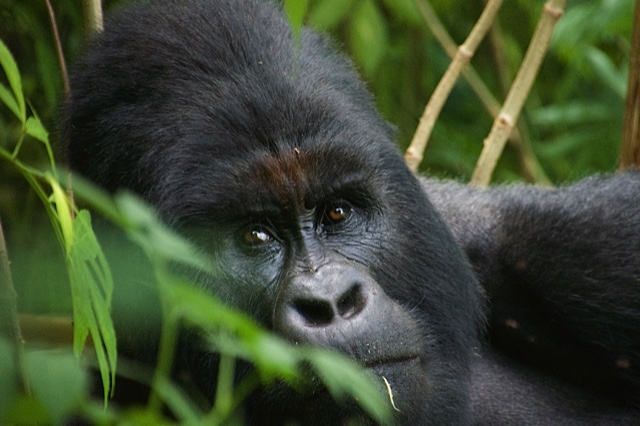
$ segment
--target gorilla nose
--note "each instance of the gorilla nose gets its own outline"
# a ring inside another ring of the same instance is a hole
[[[296,315],[310,327],[322,327],[342,319],[347,320],[357,315],[363,310],[366,305],[366,297],[363,292],[361,283],[357,282],[349,283],[348,281],[345,286],[349,287],[341,294],[338,292],[335,296],[329,295],[326,297],[313,295],[313,294],[295,297],[289,305],[290,315]]]
[[[275,307],[275,329],[284,335],[298,341],[317,342],[318,338],[334,331],[346,336],[356,329],[366,328],[365,324],[368,311],[370,310],[376,284],[371,277],[351,265],[337,264],[330,264],[310,273],[298,274],[287,283]]]

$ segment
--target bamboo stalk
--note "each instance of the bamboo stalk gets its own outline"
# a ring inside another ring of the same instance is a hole
[[[631,52],[629,62],[629,70],[623,127],[623,134],[619,162],[619,168],[622,170],[640,166],[640,133],[639,129],[640,123],[640,1],[636,1],[634,17]]]
[[[478,21],[465,41],[457,50],[449,67],[440,81],[424,110],[413,138],[404,156],[405,161],[411,170],[416,171],[423,158],[426,147],[437,118],[443,106],[460,74],[473,56],[478,46],[488,31],[496,15],[502,4],[502,0],[489,0]]]
[[[440,20],[428,0],[417,0],[416,2],[418,9],[429,29],[442,48],[450,59],[454,58],[458,47]],[[462,71],[462,75],[467,81],[472,89],[476,94],[483,105],[492,117],[497,116],[501,107],[500,103],[485,84],[477,73],[472,65],[468,64]]]
[[[551,185],[551,181],[548,177],[533,151],[527,129],[523,122],[519,120],[517,125],[513,130],[508,141],[513,143],[516,152],[520,159],[524,175],[530,181],[544,185]],[[453,59],[458,48],[430,4],[428,0],[416,0],[417,7],[431,32],[449,57]],[[501,106],[499,102],[477,73],[470,63],[462,71],[462,75],[490,115],[494,119],[498,116]],[[499,75],[504,86],[503,94],[508,92],[511,81],[507,82],[507,77],[499,57],[504,49],[497,45],[500,40],[499,19],[496,18],[490,30],[491,41],[494,46]]]
[[[508,140],[512,145],[516,153],[520,160],[521,168],[525,179],[531,182],[547,186],[552,186],[552,181],[547,175],[539,161],[533,149],[529,130],[524,120],[518,119]],[[501,23],[499,18],[497,18],[489,33],[489,39],[491,43],[502,93],[504,94],[508,92],[513,82],[509,69]]]
[[[507,139],[517,121],[522,108],[536,77],[545,54],[556,23],[563,13],[567,0],[549,0],[544,6],[538,25],[520,68],[499,115],[495,120],[489,135],[484,142],[484,146],[470,182],[478,186],[484,187],[488,186],[493,172],[505,145]]]

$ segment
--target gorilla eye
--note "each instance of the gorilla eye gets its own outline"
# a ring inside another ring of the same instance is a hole
[[[323,214],[322,221],[324,225],[335,225],[340,223],[348,219],[352,212],[352,207],[347,203],[343,203],[337,204],[330,204],[326,206]]]
[[[271,242],[273,239],[272,235],[267,231],[262,228],[257,227],[253,227],[246,230],[243,236],[243,241],[248,245],[253,246],[266,244]]]

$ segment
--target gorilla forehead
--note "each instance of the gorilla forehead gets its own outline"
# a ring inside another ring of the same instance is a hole
[[[154,203],[153,187],[167,184],[168,180],[163,170],[176,163],[187,173],[205,159],[184,161],[186,156],[206,152],[207,160],[230,160],[235,153],[240,157],[256,150],[257,142],[272,150],[274,141],[286,142],[285,151],[306,141],[321,139],[323,145],[356,143],[363,151],[374,150],[370,143],[375,140],[379,150],[394,151],[390,126],[378,116],[371,96],[357,76],[348,60],[336,53],[327,39],[305,30],[297,42],[279,10],[262,1],[186,1],[181,3],[160,0],[150,3],[138,4],[107,21],[104,32],[94,39],[88,53],[76,65],[71,80],[75,98],[66,107],[65,139],[69,141],[70,162],[76,165],[77,171],[113,191],[124,186],[139,193]]]
[[[204,219],[226,215],[232,218],[242,214],[245,210],[259,206],[263,211],[276,213],[286,211],[297,215],[321,202],[326,202],[345,197],[366,204],[375,199],[380,203],[385,182],[389,178],[380,167],[382,160],[379,152],[353,151],[353,141],[339,142],[328,140],[320,142],[307,140],[296,142],[282,141],[269,144],[254,142],[260,148],[245,152],[241,149],[219,149],[219,141],[208,140],[195,144],[186,149],[184,144],[177,144],[165,151],[162,168],[163,180],[151,192],[157,192],[156,203],[168,218],[175,220],[197,219],[201,215]],[[168,193],[172,195],[163,199],[162,194]],[[188,174],[189,179],[179,178]],[[248,210],[247,214],[256,213]],[[214,157],[210,151],[217,153]]]
[[[375,112],[371,96],[357,77],[347,59],[334,53],[329,41],[314,33],[304,30],[299,39],[292,35],[288,24],[280,13],[266,2],[256,1],[187,1],[183,4],[172,2],[169,9],[163,0],[144,6],[144,13],[126,14],[107,23],[106,31],[109,36],[95,41],[100,47],[99,53],[109,58],[88,80],[94,85],[103,83],[120,96],[111,99],[118,105],[128,103],[153,104],[155,113],[173,115],[178,125],[183,120],[215,121],[222,128],[244,126],[245,133],[259,129],[266,138],[287,128],[326,126],[326,118],[339,112],[341,117],[360,116],[369,121]],[[127,79],[114,79],[109,77],[122,75],[126,69]],[[137,20],[154,22],[146,26]],[[154,32],[145,31],[152,25]]]

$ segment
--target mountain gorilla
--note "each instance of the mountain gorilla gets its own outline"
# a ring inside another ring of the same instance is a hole
[[[112,191],[128,188],[150,202],[170,225],[184,231],[222,267],[225,277],[203,285],[289,340],[331,348],[348,355],[388,381],[395,399],[397,423],[405,425],[500,424],[631,424],[640,420],[640,175],[634,172],[606,178],[593,178],[556,190],[515,187],[482,191],[453,183],[417,179],[407,168],[392,139],[392,129],[376,112],[372,98],[346,58],[336,53],[327,38],[303,29],[299,44],[278,7],[261,0],[189,0],[140,3],[116,13],[76,66],[72,79],[73,100],[66,106],[64,126],[71,164],[76,171]],[[356,413],[321,397],[297,396],[293,392],[265,390],[248,401],[245,414],[250,424],[278,424],[293,420],[305,424],[343,424]],[[182,342],[175,369],[187,372],[201,393],[211,398],[215,388],[214,353],[200,353],[200,345]],[[154,350],[134,338],[120,341],[125,350],[142,360]],[[131,333],[131,322],[120,333]]]

